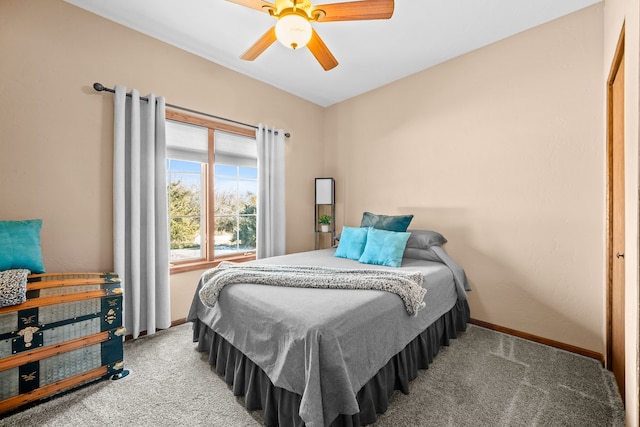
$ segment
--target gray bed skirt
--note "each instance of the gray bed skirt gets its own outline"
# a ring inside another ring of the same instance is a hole
[[[340,415],[330,423],[332,427],[346,427],[372,424],[377,419],[377,415],[386,412],[389,399],[396,388],[407,395],[409,391],[408,384],[417,377],[419,369],[427,369],[442,345],[448,346],[451,339],[458,337],[456,332],[465,330],[470,316],[469,306],[466,300],[457,302],[453,308],[438,319],[397,354],[370,380],[357,392],[357,400],[361,411],[354,415]],[[262,409],[262,415],[266,426],[301,427],[304,423],[298,414],[301,396],[273,385],[265,373],[247,357],[197,318],[193,325],[193,339],[197,344],[197,351],[208,353],[208,361],[232,388],[234,396],[244,396],[246,408],[251,411]]]

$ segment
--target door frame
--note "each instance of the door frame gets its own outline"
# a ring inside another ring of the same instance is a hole
[[[623,23],[607,82],[607,203],[606,224],[607,222],[606,273],[606,354],[605,365],[607,369],[611,370],[613,356],[612,335],[612,322],[613,262],[614,253],[613,244],[613,179],[612,175],[613,169],[613,110],[612,106],[613,98],[612,94],[613,90],[612,86],[624,56],[625,38],[625,24]]]

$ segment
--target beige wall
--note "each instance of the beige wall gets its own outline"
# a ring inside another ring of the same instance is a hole
[[[639,236],[638,223],[640,218],[638,204],[639,184],[639,167],[638,163],[640,126],[639,122],[640,112],[640,7],[637,0],[607,0],[605,4],[604,23],[604,74],[608,76],[623,25],[625,29],[625,186],[626,195],[625,214],[625,246],[625,304],[626,392],[626,426],[633,427],[640,425],[639,416],[639,365],[638,359],[639,351],[639,313],[638,276],[639,260],[638,246]]]
[[[329,108],[326,114],[326,174],[337,178],[338,220],[348,226],[358,225],[363,211],[387,214],[415,214],[411,227],[438,230],[449,239],[446,249],[466,270],[473,289],[469,296],[473,318],[604,353],[605,158],[603,96],[603,8],[602,3],[499,42]]]
[[[42,218],[44,222],[41,236],[45,266],[48,271],[113,270],[112,239],[112,158],[113,142],[112,95],[95,92],[90,86],[97,81],[112,88],[116,83],[139,89],[142,94],[153,92],[166,97],[167,102],[248,123],[264,123],[283,128],[293,136],[286,142],[287,248],[289,252],[313,249],[313,231],[308,219],[313,217],[313,178],[322,175],[322,165],[315,160],[323,155],[323,108],[104,19],[59,0],[43,1],[3,0],[0,4],[0,204],[0,219]],[[196,284],[193,274],[172,276],[173,319],[184,318]]]

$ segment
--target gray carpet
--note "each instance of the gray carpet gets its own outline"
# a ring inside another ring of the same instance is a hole
[[[467,331],[441,350],[428,370],[421,371],[419,377],[411,383],[410,395],[394,392],[388,412],[379,416],[375,426],[624,426],[624,409],[612,375],[594,360],[475,326],[470,325]],[[246,412],[241,398],[236,398],[218,374],[209,367],[205,357],[196,351],[191,341],[191,323],[172,328],[154,335],[125,343],[125,362],[132,375],[118,381],[103,381],[55,398],[0,420],[0,426],[261,426],[260,411]]]

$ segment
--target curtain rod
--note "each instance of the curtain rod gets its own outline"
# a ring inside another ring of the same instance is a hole
[[[167,103],[165,103],[166,106],[172,108],[192,113],[209,117],[216,119],[221,120],[256,129],[258,129],[258,126],[253,125],[225,118],[183,107]],[[105,87],[100,83],[93,83],[93,89],[99,92],[104,91],[108,92],[115,93],[114,89]],[[283,135],[287,138],[290,138],[290,133],[287,132]],[[148,98],[144,97],[139,98],[148,102]],[[129,93],[125,94],[129,97],[132,95]],[[279,132],[275,131],[276,135]]]

